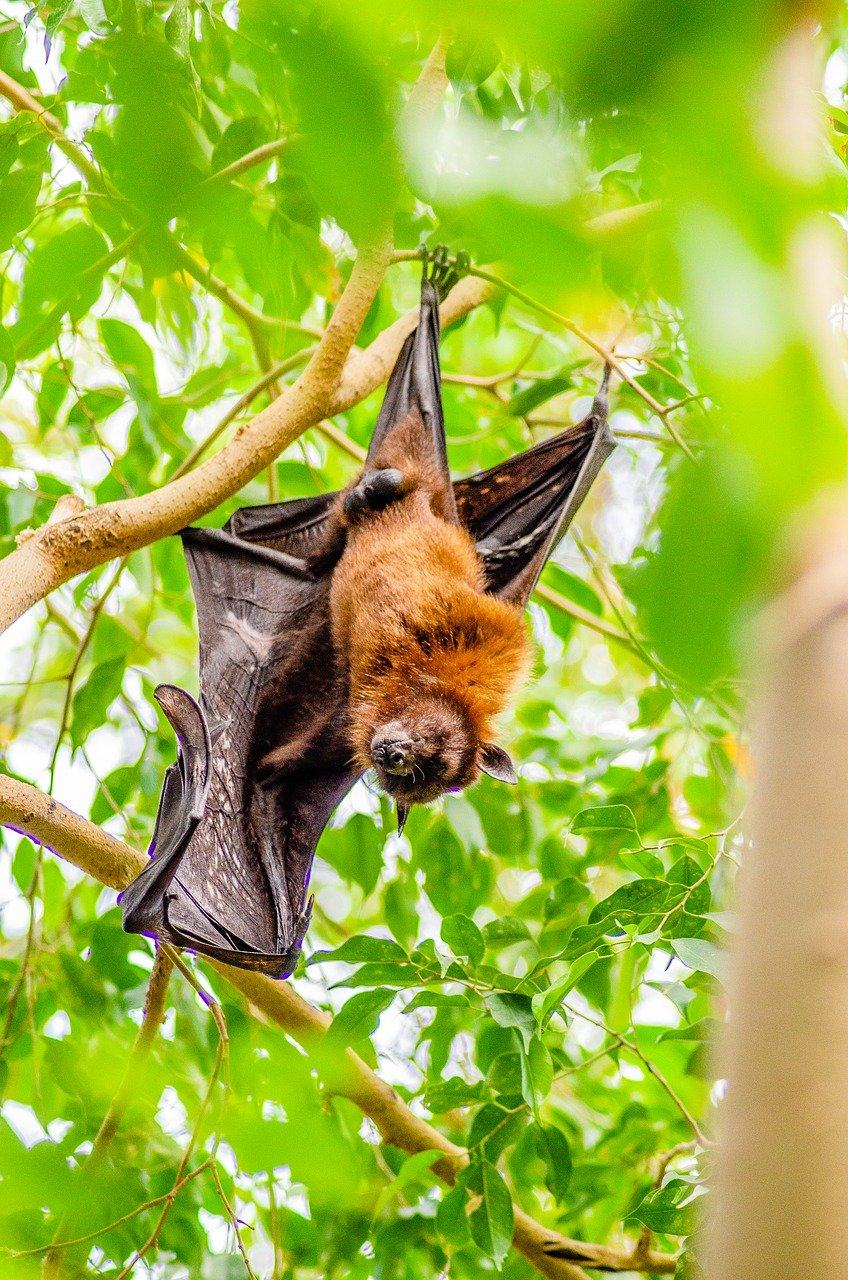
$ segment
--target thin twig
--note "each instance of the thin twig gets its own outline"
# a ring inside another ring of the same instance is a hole
[[[250,1280],[258,1280],[251,1266],[246,1248],[243,1241],[237,1217],[224,1191],[218,1170],[217,1163],[213,1162],[211,1166],[211,1174],[219,1197],[223,1205],[234,1232],[238,1248],[243,1260]]]
[[[80,1245],[94,1242],[148,1210],[166,1202],[172,1202],[186,1185],[202,1174],[214,1162],[210,1156],[201,1164],[172,1186],[168,1192],[144,1202],[120,1217],[83,1236],[63,1240],[56,1243],[52,1242],[23,1251],[17,1251],[5,1246],[0,1246],[0,1254],[18,1259],[43,1255],[56,1248],[64,1250]]]
[[[574,1016],[578,1017],[602,1030],[608,1035],[623,1049],[633,1054],[644,1066],[649,1073],[660,1085],[667,1094],[692,1130],[697,1140],[706,1148],[712,1146],[712,1140],[706,1136],[695,1118],[661,1071],[651,1061],[636,1043],[610,1027],[604,1022],[587,1014],[571,1005],[567,1001],[563,1001],[563,1007]]]

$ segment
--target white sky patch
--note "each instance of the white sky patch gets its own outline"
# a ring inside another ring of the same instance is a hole
[[[462,110],[454,117],[441,120],[434,126],[430,118],[407,122],[403,143],[411,167],[426,190],[445,200],[467,200],[500,193],[537,206],[560,205],[576,193],[581,183],[583,167],[577,148],[562,132],[523,122],[519,127],[504,129]]]
[[[640,990],[639,997],[633,1009],[633,1020],[634,1024],[675,1027],[680,1024],[680,1012],[668,997],[655,988],[643,984]]]
[[[28,931],[30,918],[30,905],[24,896],[18,896],[5,904],[0,910],[0,926],[5,937],[11,940],[24,937]]]
[[[48,1134],[39,1121],[32,1107],[13,1100],[6,1100],[0,1107],[0,1115],[7,1121],[25,1147],[30,1148],[40,1141],[48,1140]]]
[[[833,106],[844,107],[846,84],[848,84],[848,55],[844,49],[837,49],[829,57],[826,64],[823,77],[823,92],[828,102]]]
[[[164,1132],[170,1136],[179,1137],[185,1134],[187,1130],[187,1112],[175,1089],[171,1086],[166,1086],[160,1098],[156,1113],[156,1120]]]
[[[71,1032],[71,1022],[69,1016],[65,1010],[58,1009],[48,1019],[43,1028],[43,1035],[51,1039],[60,1040],[66,1038]]]

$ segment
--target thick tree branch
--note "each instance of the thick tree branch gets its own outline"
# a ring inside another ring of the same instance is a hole
[[[42,531],[0,563],[0,632],[33,604],[74,575],[174,532],[213,509],[273,462],[303,431],[364,396],[381,384],[393,359],[392,344],[381,343],[374,358],[359,353],[354,364],[356,397],[347,389],[344,405],[337,402],[336,393],[354,342],[391,259],[392,248],[387,228],[382,228],[358,258],[340,300],[303,374],[220,452],[187,475],[180,476],[153,493],[105,505]],[[0,92],[18,109],[35,113],[46,130],[94,187],[109,190],[108,184],[84,152],[65,136],[59,121],[44,109],[24,87],[0,72]],[[426,62],[410,98],[411,109],[432,111],[446,84],[441,43]],[[405,335],[392,326],[396,339],[395,357]],[[186,267],[199,267],[187,252]],[[410,329],[416,320],[407,317]]]
[[[359,261],[320,343],[301,377],[247,424],[235,439],[195,470],[150,493],[90,509],[75,518],[45,527],[0,563],[0,631],[55,588],[77,574],[175,532],[210,511],[253,479],[306,429],[364,399],[384,381],[405,338],[417,321],[417,309],[386,329],[365,351],[349,351],[378,286],[389,255],[385,244]],[[489,295],[480,282],[464,280],[448,295],[442,313],[446,324],[465,314]]]
[[[123,889],[146,863],[144,856],[28,785],[0,775],[0,824],[12,827],[45,844],[74,865],[112,888]],[[450,1184],[467,1161],[466,1153],[418,1115],[354,1053],[348,1049],[335,1089],[351,1100],[372,1120],[385,1141],[409,1153],[438,1149],[443,1155],[434,1167],[438,1175]],[[632,1252],[569,1239],[539,1224],[520,1209],[516,1209],[514,1243],[539,1273],[554,1280],[586,1280],[585,1268],[620,1271],[633,1269]],[[247,998],[255,1009],[307,1048],[321,1040],[331,1021],[329,1015],[308,1005],[287,983],[274,982],[263,976],[216,963],[212,966]],[[652,1252],[640,1266],[653,1274],[672,1274],[676,1264],[672,1256]]]

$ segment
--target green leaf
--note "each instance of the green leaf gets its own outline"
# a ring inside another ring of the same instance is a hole
[[[513,1028],[518,1031],[526,1052],[536,1029],[530,997],[513,993],[501,993],[495,992],[486,997],[486,1005],[491,1015],[499,1026]]]
[[[451,1111],[455,1109],[472,1105],[480,1101],[482,1096],[482,1086],[478,1083],[470,1084],[460,1077],[450,1077],[427,1086],[426,1105],[431,1112],[437,1113]]]
[[[597,961],[600,955],[596,950],[592,950],[572,961],[566,974],[551,985],[547,991],[538,993],[532,997],[532,1008],[534,1016],[539,1025],[544,1028],[553,1012],[565,997]]]
[[[694,1212],[693,1201],[698,1191],[688,1182],[672,1179],[659,1189],[648,1194],[633,1211],[632,1217],[652,1231],[663,1234],[689,1235],[694,1227]]]
[[[640,924],[666,912],[685,895],[684,886],[671,885],[665,881],[648,878],[633,881],[621,887],[595,906],[589,916],[589,925],[604,922],[623,924]]]
[[[535,1036],[530,1042],[529,1048],[521,1053],[521,1093],[534,1115],[538,1117],[538,1110],[549,1094],[553,1079],[553,1067],[550,1054],[544,1044]]]
[[[380,1015],[392,1002],[396,994],[393,990],[382,988],[364,991],[352,997],[335,1016],[326,1037],[327,1043],[335,1048],[346,1047],[370,1036],[376,1030]]]
[[[484,1160],[472,1162],[465,1179],[466,1188],[480,1200],[469,1214],[468,1219],[471,1236],[480,1249],[493,1260],[498,1270],[502,1267],[510,1248],[514,1226],[514,1215],[511,1195],[504,1181],[493,1164]]]
[[[78,318],[89,310],[99,296],[105,268],[101,262],[109,250],[105,239],[95,228],[76,221],[35,247],[25,270],[21,303],[22,314],[21,327],[25,336],[44,306],[62,303],[73,318]]]
[[[469,1129],[467,1142],[469,1149],[477,1152],[480,1157],[495,1162],[500,1156],[517,1138],[525,1123],[525,1119],[520,1110],[513,1107],[509,1108],[493,1103],[486,1103],[476,1113]]]
[[[567,1138],[561,1130],[553,1126],[535,1124],[532,1131],[536,1152],[546,1165],[545,1184],[558,1203],[563,1202],[572,1178],[573,1166],[571,1148]]]
[[[330,961],[354,964],[365,962],[400,962],[408,959],[405,950],[392,940],[363,934],[348,939],[339,947],[333,950],[322,950],[314,952],[307,962],[307,966]]]
[[[407,1157],[393,1179],[381,1192],[376,1203],[373,1215],[375,1219],[385,1214],[386,1209],[397,1200],[403,1200],[405,1192],[417,1182],[425,1181],[429,1185],[433,1185],[435,1177],[425,1180],[421,1179],[444,1154],[438,1150],[424,1150]]]
[[[28,839],[21,839],[12,861],[12,873],[15,881],[21,892],[25,894],[30,890],[36,863],[37,854],[35,845]]]
[[[573,385],[573,381],[569,373],[564,372],[550,377],[536,379],[525,388],[513,394],[506,406],[507,412],[516,417],[523,417]]]
[[[291,73],[291,90],[299,113],[302,138],[300,149],[313,192],[354,240],[371,233],[386,209],[391,207],[398,182],[398,162],[389,119],[385,108],[386,96],[381,65],[373,50],[361,44],[346,25],[311,16],[286,41],[286,60]],[[339,94],[339,84],[347,86],[344,94]]]
[[[32,220],[41,184],[41,173],[28,169],[17,169],[6,175],[0,182],[0,252],[7,250],[12,244],[16,236],[27,228]]]
[[[708,940],[700,938],[676,938],[671,941],[672,948],[680,960],[690,969],[706,973],[722,982],[726,975],[726,954]]]
[[[523,921],[510,917],[504,917],[486,923],[482,931],[486,946],[495,949],[531,939],[530,930]]]
[[[70,737],[75,748],[81,745],[91,731],[105,723],[109,708],[121,691],[125,666],[123,658],[105,662],[94,668],[74,695],[70,725]]]
[[[325,832],[320,844],[320,856],[346,879],[359,885],[366,894],[370,894],[376,886],[382,867],[383,835],[376,827],[372,819],[363,814],[355,814],[342,826]]]
[[[468,1195],[464,1186],[458,1184],[452,1189],[445,1191],[439,1204],[436,1216],[436,1224],[440,1233],[447,1242],[457,1248],[463,1248],[471,1243],[467,1212]]]
[[[485,944],[482,933],[469,917],[457,914],[444,918],[441,929],[441,938],[451,949],[456,956],[467,957],[472,965],[476,965],[483,959]]]
[[[544,573],[544,579],[557,593],[598,617],[604,614],[604,604],[597,592],[587,581],[557,564],[547,564]]]
[[[638,828],[633,812],[628,806],[621,804],[612,804],[583,809],[574,817],[571,830],[576,834],[589,834],[597,832],[620,832],[631,833],[639,840]]]
[[[158,392],[153,355],[143,337],[130,325],[122,321],[108,317],[100,320],[100,331],[105,345],[118,371],[124,376],[135,399],[140,395],[147,400],[157,400]]]
[[[109,30],[109,23],[102,0],[79,0],[79,10],[87,27],[98,35],[104,35]]]

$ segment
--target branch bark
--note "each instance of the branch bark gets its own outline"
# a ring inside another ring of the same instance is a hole
[[[117,890],[126,886],[146,862],[146,857],[28,785],[0,775],[0,823],[31,836],[101,882]],[[371,1119],[385,1141],[409,1153],[427,1150],[443,1152],[434,1171],[450,1184],[467,1161],[467,1154],[409,1108],[391,1087],[380,1079],[359,1056],[348,1050],[336,1090],[351,1100]],[[545,1227],[516,1207],[514,1244],[540,1274],[554,1280],[586,1280],[586,1268],[617,1271],[633,1270],[633,1252],[570,1239]],[[332,1019],[300,998],[289,984],[274,982],[262,976],[215,963],[212,967],[245,996],[252,1006],[308,1049],[323,1037]],[[652,1274],[673,1274],[677,1262],[671,1254],[650,1253],[641,1266]]]
[[[237,437],[197,469],[147,494],[91,508],[74,518],[45,527],[0,563],[0,632],[46,595],[73,576],[175,532],[210,511],[249,482],[307,429],[361,401],[385,380],[405,338],[417,321],[417,310],[407,314],[382,333],[364,352],[350,350],[377,290],[390,255],[385,242],[359,260],[319,346],[300,378],[247,424]],[[489,296],[488,288],[476,281],[464,280],[447,297],[441,313],[445,325],[461,317]]]

